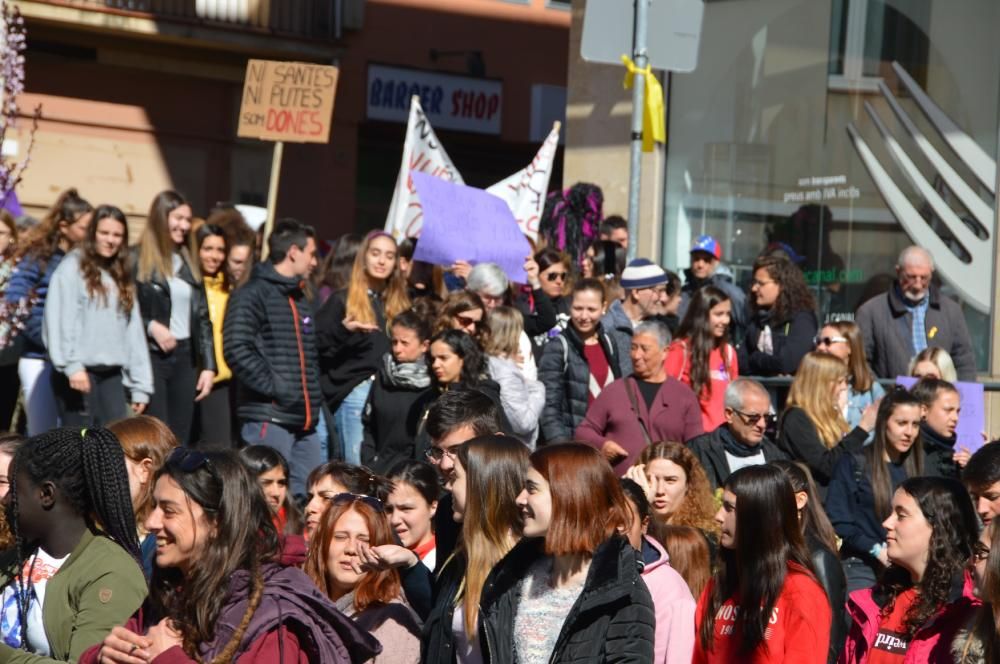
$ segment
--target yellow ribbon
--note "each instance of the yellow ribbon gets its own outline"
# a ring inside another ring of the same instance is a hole
[[[650,64],[641,69],[636,66],[633,60],[626,55],[620,56],[627,70],[624,80],[624,89],[630,89],[637,75],[644,79],[645,88],[643,118],[643,152],[653,152],[654,142],[665,143],[666,134],[664,98],[662,87],[659,81],[653,73]]]

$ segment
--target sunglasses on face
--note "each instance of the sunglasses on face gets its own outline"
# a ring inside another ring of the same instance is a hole
[[[770,413],[758,414],[760,413],[747,413],[737,410],[733,410],[741,419],[746,425],[754,426],[764,418],[765,423],[770,423],[773,419],[773,415]]]
[[[336,505],[341,505],[350,504],[356,502],[361,502],[370,507],[378,513],[382,513],[384,509],[382,501],[375,497],[361,494],[347,493],[339,493],[328,499],[330,503]]]
[[[845,343],[848,341],[845,337],[839,336],[829,337],[828,335],[823,337],[814,337],[814,345],[818,347],[823,346],[831,346],[835,343]]]
[[[565,281],[568,275],[568,272],[555,272],[553,273],[549,273],[545,276],[547,281],[552,282],[561,281]]]
[[[470,327],[478,327],[481,321],[475,319],[471,317],[459,314],[454,317],[459,324],[462,328]]]

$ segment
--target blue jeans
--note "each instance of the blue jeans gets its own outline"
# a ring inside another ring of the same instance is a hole
[[[373,382],[371,379],[366,379],[354,388],[341,403],[334,414],[334,425],[343,450],[343,460],[350,464],[361,465],[360,450],[363,438],[363,429],[361,417]]]
[[[322,456],[320,441],[316,431],[290,430],[272,422],[244,422],[241,427],[241,438],[249,445],[259,444],[267,446],[279,452],[288,462],[290,471],[289,488],[295,499],[303,499],[307,493],[306,479],[313,469],[326,461]]]

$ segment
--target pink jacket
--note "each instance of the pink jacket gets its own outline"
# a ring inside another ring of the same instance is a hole
[[[662,546],[652,538],[646,537],[646,542],[660,554],[658,559],[645,565],[641,577],[646,584],[653,599],[655,618],[654,664],[690,664],[694,647],[695,635],[695,618],[696,602],[683,578],[669,564],[669,556]]]
[[[950,601],[918,630],[911,642],[903,660],[903,664],[952,664],[954,660],[950,652],[951,644],[957,631],[964,627],[981,604],[980,600],[974,596],[974,583],[967,571],[956,583]],[[851,593],[847,605],[852,621],[845,647],[838,660],[838,664],[865,664],[868,660],[870,650],[878,633],[881,608],[870,588]]]

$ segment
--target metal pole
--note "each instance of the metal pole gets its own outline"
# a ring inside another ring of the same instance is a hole
[[[642,143],[645,83],[642,77],[636,76],[633,81],[633,104],[631,129],[630,178],[628,210],[628,220],[629,242],[626,258],[630,261],[636,257],[641,196]],[[634,0],[633,59],[636,68],[643,69],[648,64],[647,49],[647,19],[650,0]]]

